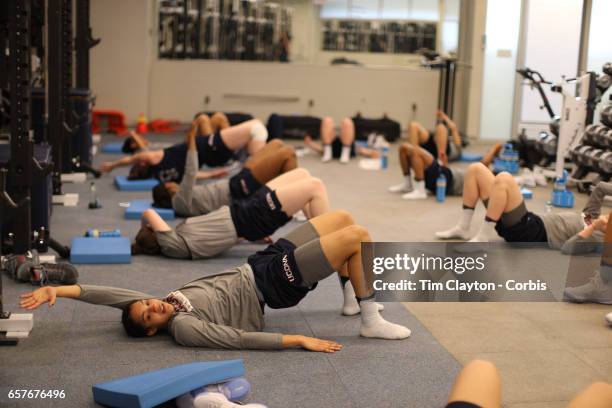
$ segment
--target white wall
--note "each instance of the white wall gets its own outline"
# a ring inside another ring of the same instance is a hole
[[[149,68],[155,51],[151,45],[151,33],[153,2],[148,0],[91,0],[91,25],[94,37],[102,39],[101,43],[91,50],[91,88],[97,99],[95,109],[116,109],[124,112],[129,123],[135,122],[139,113],[148,111]]]
[[[401,121],[403,128],[411,118],[411,104],[417,103],[416,120],[422,121],[429,126],[433,126],[435,110],[437,106],[438,72],[434,71],[399,68],[369,68],[346,66],[319,66],[304,64],[287,64],[251,62],[157,60],[152,63],[150,96],[151,104],[150,115],[189,121],[197,110],[245,111],[265,120],[270,113],[295,114],[329,115],[338,121],[359,111],[366,116],[379,117],[386,113],[389,117]],[[205,96],[210,97],[210,105],[204,105]],[[309,101],[313,101],[313,106],[309,108]],[[238,94],[245,97],[231,97]]]

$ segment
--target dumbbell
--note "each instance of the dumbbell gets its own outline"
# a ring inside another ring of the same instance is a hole
[[[601,110],[600,115],[600,119],[602,123],[609,127],[612,127],[612,104],[606,106]]]
[[[598,169],[599,161],[600,163],[600,158],[605,152],[604,150],[595,148],[591,148],[593,149],[591,150],[585,154],[584,158],[586,165],[587,166],[596,170]]]
[[[611,76],[612,76],[612,62],[608,62],[603,65],[602,70],[605,73]]]
[[[571,161],[580,166],[588,166],[587,161],[587,156],[591,150],[594,150],[594,148],[590,146],[584,145],[577,145],[570,153]]]
[[[600,140],[602,141],[602,147],[604,147],[608,149],[612,149],[612,129],[604,127],[603,128],[599,133]]]
[[[600,90],[602,94],[612,85],[612,78],[609,74],[603,73],[597,77],[596,82],[596,87]]]
[[[599,144],[597,143],[598,137],[598,135],[601,129],[605,129],[604,127],[598,124],[591,124],[586,127],[582,143],[587,144]]]
[[[599,160],[599,164],[598,166],[601,171],[608,174],[612,174],[612,151],[607,151],[600,156]]]

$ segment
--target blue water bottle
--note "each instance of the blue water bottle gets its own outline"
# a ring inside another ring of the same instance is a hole
[[[96,229],[88,229],[85,235],[87,237],[97,238],[114,237],[120,237],[121,233],[119,229],[112,230],[108,231],[103,231]]]
[[[436,182],[436,200],[439,202],[444,202],[446,194],[447,180],[444,174],[442,172],[437,179]]]
[[[386,170],[388,167],[388,155],[389,149],[387,146],[383,146],[381,150],[381,168],[382,170]]]

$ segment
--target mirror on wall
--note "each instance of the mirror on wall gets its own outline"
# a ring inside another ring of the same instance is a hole
[[[275,1],[253,0],[157,0],[158,33],[158,57],[164,59],[209,59],[289,62],[324,65],[339,59],[359,64],[402,65],[419,60],[419,54],[425,51],[452,54],[457,52],[458,45],[460,0],[279,0]]]

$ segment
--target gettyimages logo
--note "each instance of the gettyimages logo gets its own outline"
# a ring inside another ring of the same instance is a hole
[[[407,272],[413,275],[420,271],[440,271],[453,272],[456,274],[461,275],[466,272],[475,271],[482,271],[486,268],[485,261],[488,254],[483,254],[482,256],[474,257],[469,256],[459,257],[426,256],[424,253],[419,256],[413,256],[406,254],[397,254],[393,257],[373,257],[373,272],[378,275],[390,270]]]

